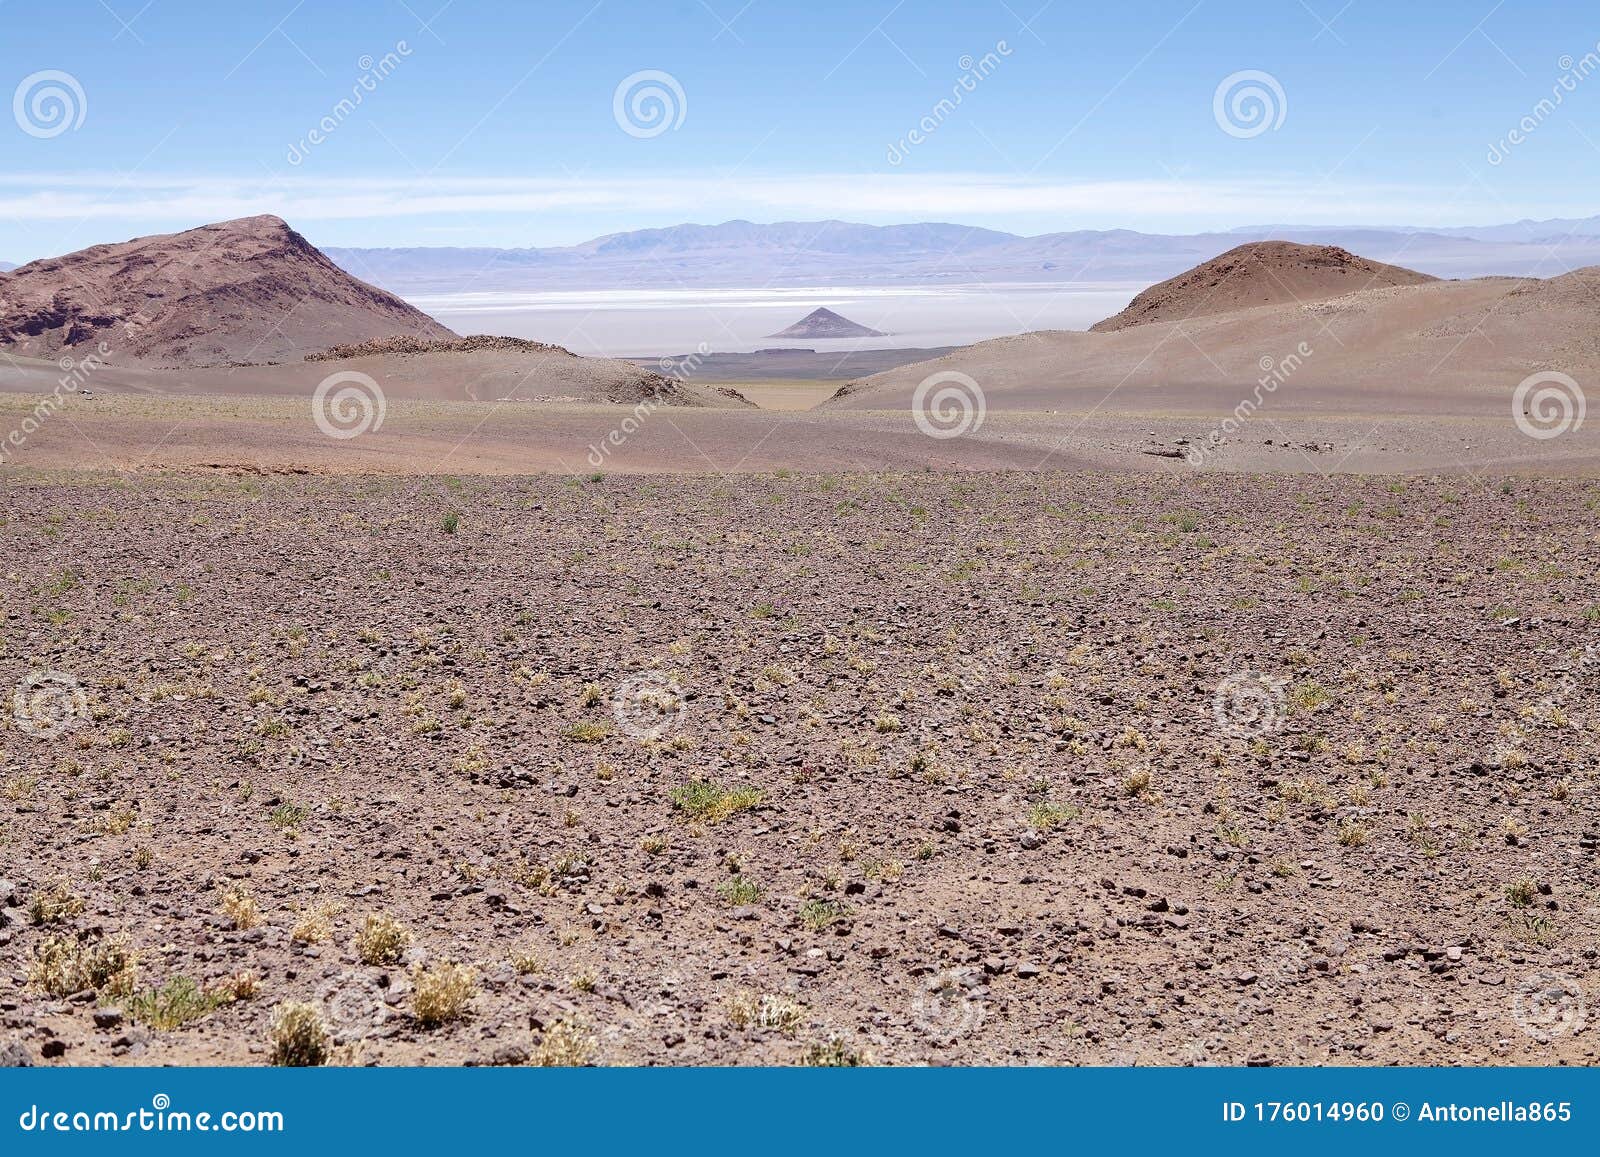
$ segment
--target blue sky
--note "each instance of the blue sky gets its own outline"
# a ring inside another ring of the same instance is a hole
[[[193,3],[188,0],[0,0],[0,95],[13,94],[12,118],[0,117],[0,257],[19,260],[245,213],[278,211],[319,244],[565,244],[614,230],[723,219],[953,220],[1028,233],[1112,226],[1179,233],[1262,222],[1464,224],[1596,213],[1600,172],[1600,73],[1576,78],[1586,54],[1600,62],[1600,16],[1591,3],[1129,0],[1111,4],[1037,0],[803,0],[544,0],[538,3],[413,0]],[[615,96],[624,77],[665,72],[672,124],[617,118]],[[1264,72],[1270,123],[1219,117],[1215,99],[1225,77]],[[29,99],[52,86],[67,99],[64,106]],[[1534,128],[1508,148],[1507,135],[1528,117]],[[1558,107],[1538,109],[1569,78]]]

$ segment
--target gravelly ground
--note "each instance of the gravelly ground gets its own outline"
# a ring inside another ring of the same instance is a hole
[[[1588,483],[1074,475],[859,475],[495,480],[0,477],[4,688],[23,688],[0,732],[0,1051],[36,1063],[264,1063],[274,1005],[312,1001],[347,1059],[381,1063],[783,1063],[855,1056],[881,1063],[1593,1063],[1584,999],[1599,997],[1595,749],[1596,485]],[[40,952],[83,952],[126,936],[138,976],[56,996],[41,990]],[[472,966],[476,988],[465,1017],[425,1029],[413,1015],[414,966]],[[381,911],[413,934],[399,964],[362,965],[352,944],[365,917]],[[230,1004],[215,994],[244,971],[260,991]]]

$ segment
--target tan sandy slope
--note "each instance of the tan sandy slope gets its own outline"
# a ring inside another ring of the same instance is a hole
[[[1191,406],[1226,410],[1270,381],[1266,394],[1273,409],[1344,409],[1363,412],[1466,413],[1504,411],[1521,381],[1536,371],[1557,370],[1593,387],[1600,387],[1600,266],[1545,280],[1497,278],[1374,288],[1307,304],[1293,302],[1133,326],[1112,332],[1043,332],[998,339],[850,383],[825,406],[849,409],[909,409],[918,383],[941,369],[965,373],[977,383],[988,411]]]

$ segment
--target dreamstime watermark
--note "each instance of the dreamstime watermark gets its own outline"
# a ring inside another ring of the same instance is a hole
[[[356,371],[339,371],[324,378],[315,389],[311,403],[314,422],[322,433],[333,439],[346,440],[380,429],[386,415],[386,398],[380,385],[369,375]]]
[[[1270,1011],[1274,1004],[1286,999],[1292,989],[1304,983],[1311,968],[1309,953],[1284,943],[1267,951],[1264,946],[1259,956],[1251,962],[1251,969],[1257,974],[1255,982],[1244,986],[1234,1005],[1234,1023],[1240,1024]],[[1345,978],[1346,985],[1361,983],[1361,978],[1353,974]]]
[[[290,165],[298,166],[308,158],[312,149],[325,142],[364,102],[367,96],[377,91],[379,84],[390,76],[413,51],[406,40],[398,40],[391,51],[376,60],[369,54],[362,55],[357,62],[360,74],[352,85],[349,96],[340,99],[310,130],[307,134],[289,146],[286,159]]]
[[[975,60],[970,54],[963,55],[957,62],[961,74],[952,86],[950,96],[942,98],[924,115],[910,131],[888,147],[887,160],[890,165],[899,166],[909,155],[911,150],[927,140],[956,112],[966,97],[975,92],[980,84],[997,70],[1002,59],[1011,56],[1014,51],[1005,40],[999,40],[992,51]]]
[[[1213,696],[1213,713],[1218,732],[1229,738],[1252,739],[1277,730],[1281,725],[1285,709],[1285,680],[1250,671],[1226,676],[1219,684]]]
[[[379,1031],[390,1017],[389,1007],[384,998],[385,992],[374,975],[358,971],[346,971],[326,980],[316,989],[315,998],[327,1012],[327,1022],[336,1043],[345,1044],[368,1037]]]
[[[1302,340],[1290,354],[1282,358],[1263,355],[1257,363],[1261,373],[1250,396],[1240,401],[1229,416],[1225,418],[1198,443],[1192,444],[1183,450],[1185,459],[1191,466],[1201,466],[1229,436],[1236,434],[1242,426],[1265,402],[1267,397],[1288,381],[1314,353],[1314,347]]]
[[[87,696],[75,677],[58,671],[30,671],[15,685],[12,698],[12,714],[15,725],[23,734],[36,738],[51,739],[65,733],[87,716],[89,710]]]
[[[1600,43],[1595,48],[1576,60],[1568,53],[1558,59],[1557,63],[1560,74],[1552,86],[1550,96],[1541,99],[1506,134],[1490,145],[1486,158],[1490,166],[1498,166],[1506,160],[1513,149],[1523,143],[1543,125],[1563,104],[1567,95],[1574,93],[1583,81],[1600,69]]]
[[[1536,972],[1524,978],[1513,993],[1513,1015],[1525,1034],[1537,1041],[1548,1044],[1560,1037],[1580,1032],[1586,1026],[1587,1006],[1585,994],[1580,984],[1570,978],[1549,972]]]
[[[666,405],[659,394],[653,394],[634,405],[630,413],[598,443],[591,443],[585,460],[597,470],[605,465],[614,449],[619,448],[635,433],[641,429],[645,419]]]
[[[986,415],[986,400],[982,389],[972,377],[959,371],[940,371],[923,379],[913,392],[912,405],[916,425],[924,434],[937,439],[954,438],[980,430]]]
[[[613,116],[618,126],[629,135],[641,139],[653,138],[682,126],[687,114],[687,98],[681,83],[671,74],[661,70],[647,69],[630,74],[617,85],[613,97]]]
[[[598,442],[589,444],[586,461],[597,470],[604,466],[614,451],[626,444],[629,438],[643,427],[644,421],[668,403],[659,390],[642,399],[634,405],[630,413]],[[663,357],[657,362],[661,372],[682,381],[688,380],[711,353],[708,343],[701,342],[694,353],[681,358]]]
[[[1577,672],[1563,672],[1558,680],[1524,717],[1538,723],[1551,726],[1565,726],[1567,722],[1567,704],[1581,692],[1592,692],[1600,667],[1600,646],[1591,643],[1585,645],[1579,658]],[[1525,758],[1520,750],[1521,734],[1513,732],[1509,742],[1497,743],[1492,754],[1493,766],[1508,767],[1521,766]]]
[[[1515,389],[1512,401],[1513,416],[1518,429],[1527,436],[1541,440],[1550,439],[1581,427],[1586,413],[1586,400],[1583,390],[1572,377],[1558,371],[1541,371],[1528,376]]]
[[[63,355],[58,363],[62,373],[52,391],[38,402],[17,428],[9,431],[0,443],[0,465],[4,463],[26,444],[29,438],[40,429],[49,418],[64,407],[69,395],[85,392],[85,385],[94,373],[103,366],[110,351],[108,343],[100,341],[93,352],[76,359]]]
[[[120,1112],[101,1108],[83,1109],[64,1109],[32,1104],[18,1116],[18,1126],[23,1133],[180,1133],[201,1132],[284,1133],[286,1126],[283,1112],[275,1110],[253,1110],[193,1111],[172,1109],[171,1097],[163,1092],[152,1096],[150,1107]]]
[[[1288,103],[1285,91],[1275,76],[1262,70],[1249,69],[1235,72],[1225,77],[1218,85],[1213,96],[1213,115],[1218,126],[1228,135],[1241,139],[1254,138],[1270,130],[1275,131],[1283,125],[1287,115]]]
[[[636,739],[648,741],[658,740],[681,727],[687,714],[687,704],[675,679],[659,671],[651,670],[632,676],[619,686],[612,697],[613,716],[623,732]]]
[[[984,1019],[985,1009],[981,994],[984,978],[973,969],[954,969],[939,972],[926,981],[913,999],[911,1011],[913,1022],[921,1033],[938,1045],[948,1045],[979,1030]]]
[[[39,139],[53,138],[69,130],[75,131],[83,125],[87,114],[87,97],[81,84],[71,73],[52,69],[35,72],[23,78],[13,93],[13,114],[15,122],[24,133]]]

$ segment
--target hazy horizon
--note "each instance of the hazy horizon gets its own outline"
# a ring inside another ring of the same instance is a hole
[[[405,299],[458,333],[490,333],[548,342],[586,356],[638,358],[699,353],[735,353],[767,348],[813,349],[823,353],[962,345],[1029,330],[1081,329],[1120,310],[1141,287],[1069,284],[1001,287],[976,286],[836,287],[723,290],[661,289],[646,291],[588,291],[533,293],[412,294]],[[772,336],[821,305],[880,332],[884,336],[842,339],[786,339]]]

